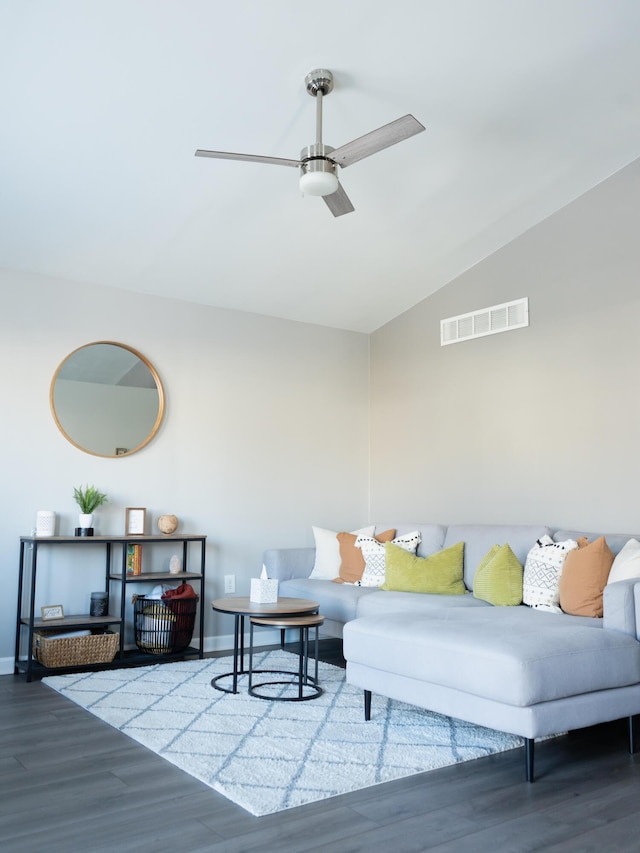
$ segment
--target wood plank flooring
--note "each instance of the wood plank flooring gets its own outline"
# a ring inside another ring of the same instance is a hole
[[[225,853],[327,851],[334,853],[434,851],[441,853],[505,853],[542,850],[557,853],[596,851],[637,852],[640,848],[640,754],[628,755],[625,722],[596,727],[536,745],[536,783],[525,783],[522,749],[392,782],[258,819],[35,680],[28,685],[23,677],[1,676],[0,681],[0,845],[4,853],[114,853],[201,853]],[[332,663],[341,663],[339,641],[322,641],[322,658]]]

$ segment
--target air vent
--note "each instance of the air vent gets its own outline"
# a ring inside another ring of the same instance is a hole
[[[441,346],[446,345],[524,327],[529,326],[528,297],[477,311],[442,320],[441,325]]]

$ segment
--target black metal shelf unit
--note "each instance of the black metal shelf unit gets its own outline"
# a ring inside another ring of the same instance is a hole
[[[16,619],[15,660],[14,673],[26,673],[26,680],[31,681],[34,675],[102,669],[124,666],[134,666],[180,659],[191,656],[204,657],[204,608],[202,599],[204,595],[206,535],[173,534],[145,536],[102,536],[86,537],[64,536],[44,537],[20,536],[19,579]],[[54,621],[35,618],[38,550],[44,547],[54,547],[62,545],[80,547],[102,546],[105,550],[105,590],[109,595],[112,583],[120,584],[119,613],[97,617],[84,614],[68,615]],[[164,581],[175,582],[197,581],[200,585],[200,601],[198,621],[198,644],[175,654],[152,655],[135,650],[125,652],[126,594],[128,585],[148,582],[159,583]],[[50,668],[44,667],[33,658],[33,634],[36,629],[62,628],[68,630],[108,627],[114,627],[120,632],[119,649],[112,663]],[[160,572],[143,572],[137,575],[127,574],[127,546],[133,544],[145,545],[150,543],[177,543],[182,545],[182,568],[180,573]],[[188,571],[190,545],[199,550],[198,571]],[[25,639],[27,648],[22,651]]]

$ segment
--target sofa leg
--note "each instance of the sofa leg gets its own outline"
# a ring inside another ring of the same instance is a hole
[[[525,738],[525,754],[526,776],[527,781],[531,783],[534,781],[534,748],[535,740],[532,738]]]
[[[371,717],[371,705],[372,693],[368,690],[364,690],[364,707],[365,721],[370,721]]]
[[[637,750],[636,727],[638,716],[636,715],[634,716],[629,716],[628,719],[629,749],[630,754],[634,754]]]

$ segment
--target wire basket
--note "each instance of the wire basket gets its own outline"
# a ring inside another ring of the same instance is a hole
[[[192,638],[198,601],[198,597],[164,600],[142,596],[133,596],[135,639],[137,647],[144,652],[157,655],[180,652],[188,648]]]
[[[33,634],[32,654],[34,659],[45,667],[54,668],[78,666],[112,662],[118,649],[120,634],[109,631],[104,633],[75,637],[56,637],[61,632],[53,630],[39,630]]]

